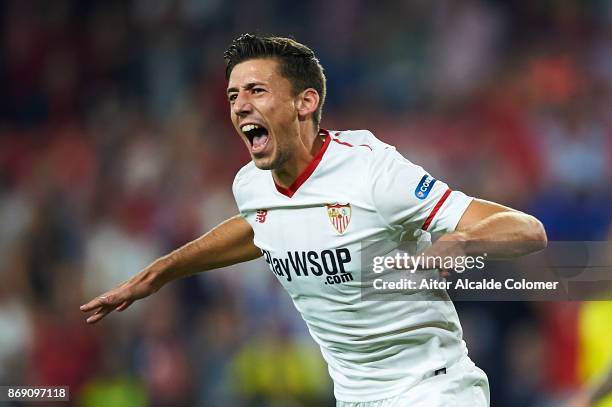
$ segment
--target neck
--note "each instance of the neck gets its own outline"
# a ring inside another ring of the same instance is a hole
[[[282,167],[271,171],[276,183],[282,187],[289,188],[297,178],[306,168],[312,161],[323,145],[323,139],[319,135],[319,131],[318,126],[310,125],[307,130],[300,127],[299,139],[293,154]]]

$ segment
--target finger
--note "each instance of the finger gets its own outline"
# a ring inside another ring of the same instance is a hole
[[[107,293],[98,297],[89,303],[94,305],[89,308],[87,303],[86,306],[82,306],[81,309],[86,312],[92,310],[97,307],[102,306],[109,306],[114,307],[120,304],[124,301],[123,296],[119,296],[116,292],[111,294]]]
[[[99,313],[103,308],[103,306],[101,306],[97,308],[91,311],[93,311],[93,313],[92,315]]]
[[[87,317],[86,323],[89,324],[93,324],[97,322],[105,316],[101,314],[97,314],[88,318]]]
[[[86,321],[88,324],[92,324],[97,322],[103,318],[112,311],[112,308],[101,308],[101,309],[96,312],[96,313],[89,317]]]
[[[116,311],[120,312],[126,309],[131,305],[133,301],[128,301],[130,300],[126,301],[125,301],[115,309]]]
[[[100,307],[103,305],[101,301],[101,297],[97,297],[86,304],[80,306],[80,310],[84,312],[88,312]]]

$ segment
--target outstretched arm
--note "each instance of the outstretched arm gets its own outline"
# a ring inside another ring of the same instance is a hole
[[[234,216],[219,225],[204,235],[165,256],[156,260],[129,280],[80,307],[83,312],[96,311],[86,319],[88,323],[96,323],[114,310],[123,311],[136,300],[149,296],[157,291],[168,282],[203,271],[226,266],[255,259],[262,255],[261,251],[253,244],[253,230],[246,220],[240,216]]]

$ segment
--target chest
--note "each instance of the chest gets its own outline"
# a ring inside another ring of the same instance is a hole
[[[375,211],[358,202],[322,202],[256,209],[247,214],[247,219],[252,226],[255,234],[255,243],[262,251],[269,268],[290,293],[314,293],[321,294],[326,291],[349,291],[358,286],[361,270],[361,254],[363,241],[373,237],[385,230]]]
[[[374,210],[358,202],[338,202],[330,200],[325,201],[254,209],[247,214],[247,219],[253,228],[255,236],[255,243],[263,250],[282,252],[290,250],[313,250],[334,249],[351,245],[377,233],[384,229],[379,217]]]

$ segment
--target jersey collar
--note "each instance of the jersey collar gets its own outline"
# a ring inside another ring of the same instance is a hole
[[[325,137],[323,145],[304,170],[287,189],[279,185],[273,180],[273,181],[278,192],[290,198],[296,193],[299,188],[313,173],[321,161],[323,156],[329,145],[331,140],[331,137],[327,129],[321,129],[318,134]]]

